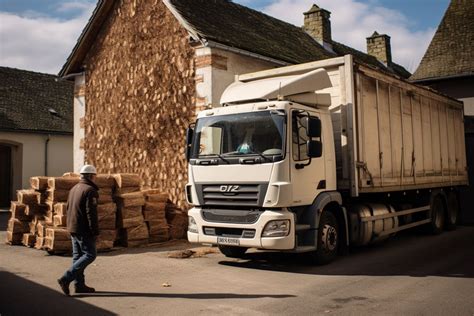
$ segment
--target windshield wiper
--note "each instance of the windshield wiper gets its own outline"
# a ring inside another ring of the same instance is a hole
[[[256,151],[252,151],[251,153],[252,155],[252,153],[257,154],[263,158],[270,162],[273,162],[273,160],[269,158],[262,153]]]
[[[202,155],[198,156],[201,158],[203,157],[216,156],[220,158],[220,159],[228,164],[230,164],[230,161],[225,158],[220,154],[216,154],[218,153],[214,154]]]

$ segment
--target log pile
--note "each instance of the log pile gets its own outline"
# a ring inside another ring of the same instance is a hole
[[[142,182],[139,176],[135,174],[121,174],[107,175],[99,174],[96,179],[96,183],[99,188],[98,212],[99,228],[100,233],[96,244],[99,251],[113,248],[117,244],[128,247],[134,247],[175,239],[185,238],[187,226],[187,214],[182,211],[170,200],[168,195],[157,189],[149,189],[141,191],[140,183]],[[70,252],[72,247],[69,234],[66,229],[67,223],[67,197],[71,188],[78,183],[80,178],[77,174],[69,173],[57,178],[35,177],[30,179],[31,188],[27,190],[18,190],[17,195],[17,201],[12,201],[10,210],[11,214],[7,230],[7,243],[14,245],[23,245],[56,253]]]
[[[96,184],[99,188],[99,195],[97,211],[99,222],[99,231],[100,233],[97,239],[96,246],[98,251],[108,250],[113,248],[117,236],[116,225],[116,206],[113,200],[113,194],[115,187],[115,179],[112,175],[102,174],[98,174],[95,181]]]
[[[121,1],[110,13],[110,23],[105,23],[89,51],[84,63],[88,70],[85,87],[87,103],[84,125],[85,129],[84,147],[86,160],[105,172],[131,172],[138,173],[142,179],[141,186],[157,188],[169,194],[170,198],[182,208],[186,208],[184,188],[187,181],[187,165],[184,155],[185,128],[195,119],[195,90],[194,51],[189,44],[187,32],[165,6],[162,1],[139,5],[134,1]]]
[[[147,225],[149,234],[149,241],[152,243],[164,242],[169,240],[169,229],[168,224],[166,220],[166,205],[169,200],[167,194],[162,193],[158,190],[152,189],[147,190],[143,190],[142,192],[145,198],[145,204],[143,210],[144,219]]]

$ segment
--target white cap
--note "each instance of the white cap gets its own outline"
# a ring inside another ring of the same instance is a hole
[[[81,168],[80,173],[81,174],[97,174],[96,168],[92,165],[85,165]]]

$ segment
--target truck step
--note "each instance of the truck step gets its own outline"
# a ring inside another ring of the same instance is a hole
[[[308,224],[296,224],[295,228],[296,232],[305,231],[310,229],[312,227]]]
[[[291,252],[296,253],[302,253],[307,252],[316,251],[316,246],[297,246],[296,248],[291,251]]]

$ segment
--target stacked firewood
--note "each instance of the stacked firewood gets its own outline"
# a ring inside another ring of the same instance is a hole
[[[112,175],[98,174],[95,182],[99,188],[98,210],[99,228],[100,234],[97,240],[97,247],[99,251],[113,248],[115,244],[130,247],[143,246],[149,243],[164,242],[170,239],[181,239],[186,237],[187,223],[187,215],[170,200],[168,194],[156,189],[141,190],[140,184],[143,180],[136,174],[116,174]],[[67,202],[69,191],[80,181],[79,174],[68,173],[60,177],[34,177],[30,179],[31,188],[27,190],[18,190],[17,195],[17,201],[11,201],[11,218],[8,223],[7,236],[7,243],[14,245],[21,244],[54,253],[70,252],[72,247],[69,234],[67,230]]]
[[[117,222],[117,226],[119,229],[119,242],[126,247],[133,247],[142,246],[148,244],[148,230],[142,212],[142,208],[145,204],[145,200],[143,195],[140,191],[140,177],[135,174],[115,174],[116,185],[115,198],[118,210]]]
[[[149,189],[147,190],[143,190],[142,192],[145,198],[145,204],[143,207],[143,212],[144,218],[148,228],[149,234],[149,241],[152,243],[164,242],[169,240],[169,229],[168,224],[166,220],[166,206],[169,199],[167,194],[162,193],[158,190],[154,189]]]
[[[115,180],[112,175],[102,174],[98,174],[95,181],[96,184],[99,188],[99,195],[97,211],[98,214],[100,235],[98,236],[96,246],[98,251],[107,250],[113,248],[117,236],[116,225],[116,205],[113,200],[113,192],[115,188]]]

